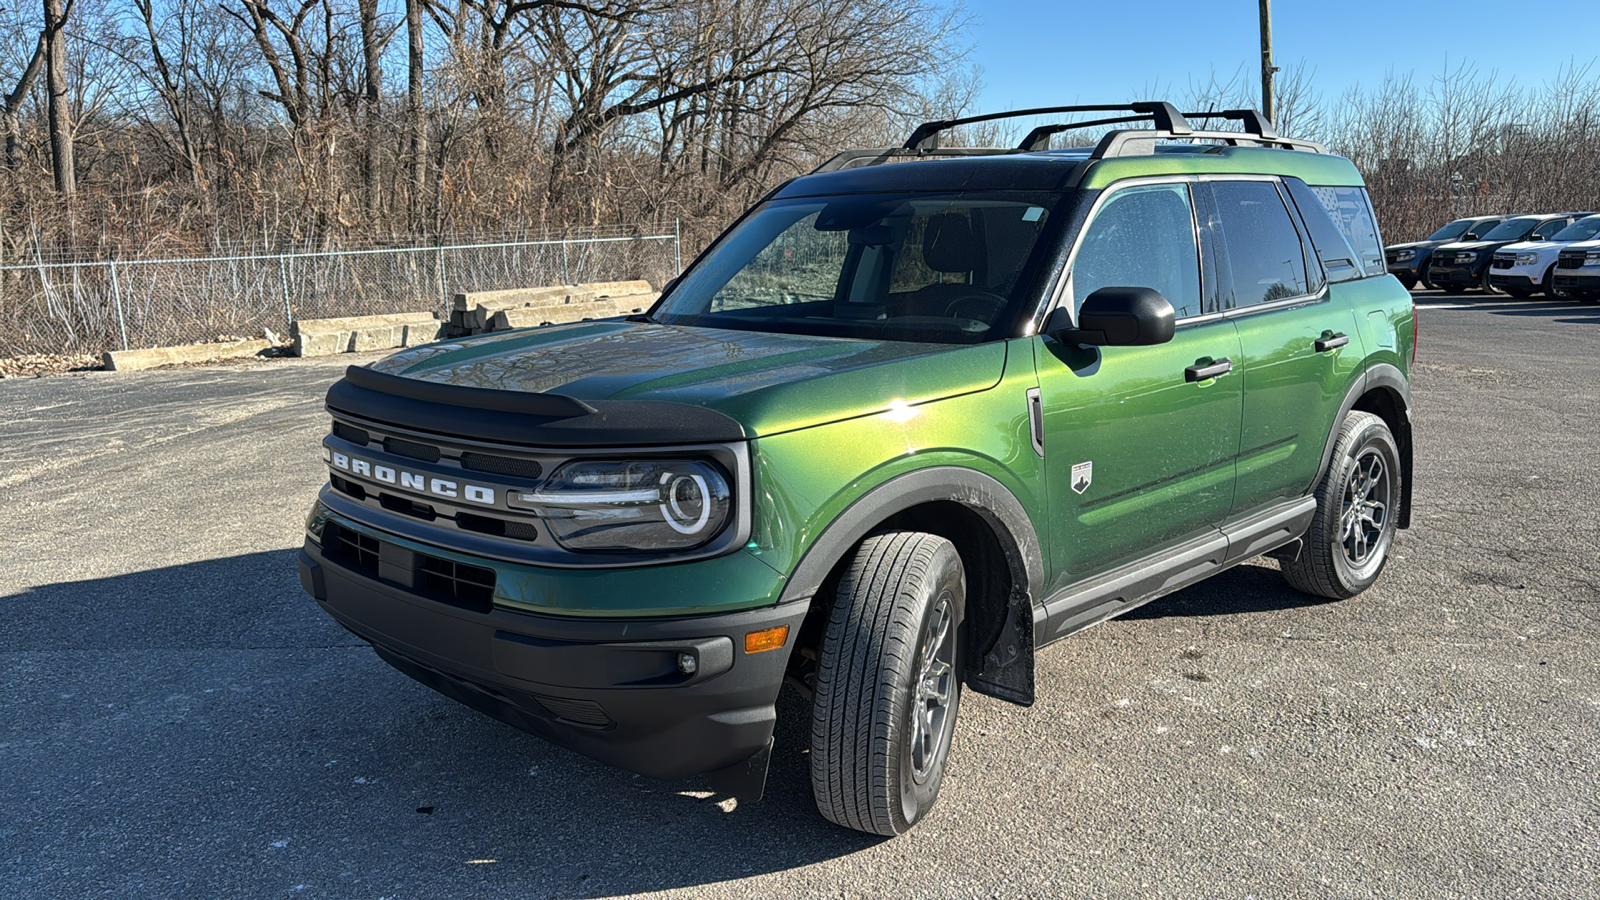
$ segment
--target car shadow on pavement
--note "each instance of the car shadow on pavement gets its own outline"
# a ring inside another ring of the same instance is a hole
[[[15,882],[25,896],[82,896],[103,891],[204,896],[261,896],[313,887],[305,896],[482,896],[605,896],[708,884],[799,867],[861,851],[883,840],[833,826],[818,815],[811,800],[807,763],[808,703],[785,689],[765,801],[745,804],[712,793],[702,779],[662,784],[590,761],[461,706],[395,672],[324,614],[299,586],[292,548],[24,589],[0,600],[0,767],[24,798],[4,823],[8,857],[52,861],[34,880]]]
[[[1337,601],[1302,593],[1289,587],[1274,564],[1241,565],[1193,586],[1158,599],[1125,614],[1119,618],[1129,620],[1156,619],[1174,617],[1197,617],[1274,612],[1325,605]]]

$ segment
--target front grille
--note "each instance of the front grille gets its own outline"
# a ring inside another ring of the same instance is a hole
[[[441,452],[437,446],[416,442],[394,437],[389,437],[384,440],[383,446],[386,452],[395,455],[432,463],[440,462]]]
[[[1577,253],[1563,252],[1558,259],[1558,268],[1567,269],[1575,269],[1583,267],[1585,259],[1585,253]]]
[[[330,483],[337,490],[357,500],[364,500],[367,495],[365,488],[360,484],[348,480],[336,475],[330,475]]]
[[[464,512],[459,512],[456,517],[457,526],[461,529],[478,533],[527,541],[534,541],[537,537],[537,529],[530,523],[485,516]]]
[[[379,493],[379,502],[385,509],[427,521],[432,521],[438,516],[431,505],[419,502],[407,497],[386,493]]]
[[[461,456],[460,465],[466,469],[528,479],[538,479],[542,474],[542,466],[536,460],[504,457],[474,452],[466,452]]]
[[[1509,269],[1514,267],[1515,263],[1515,254],[1496,254],[1493,259],[1492,267],[1498,269]]]
[[[323,550],[324,554],[341,562],[350,568],[372,577],[376,577],[380,552],[378,539],[368,535],[341,527],[335,523],[325,523],[323,534]]]
[[[494,571],[486,568],[464,564],[419,553],[417,557],[419,562],[416,572],[416,586],[426,595],[470,610],[487,613],[491,608],[496,579]]]
[[[329,522],[324,525],[322,544],[323,552],[328,558],[367,577],[395,583],[433,600],[473,612],[486,613],[491,610],[496,578],[495,570],[449,560],[387,544],[375,537]],[[380,571],[380,559],[384,568]]]
[[[332,428],[333,434],[337,437],[352,443],[363,446],[370,444],[371,436],[367,431],[335,420]]]

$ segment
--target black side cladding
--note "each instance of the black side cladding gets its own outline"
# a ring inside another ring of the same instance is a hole
[[[391,375],[353,366],[328,391],[326,405],[331,412],[451,437],[553,448],[667,446],[683,444],[740,441],[747,437],[739,421],[704,407],[664,401],[584,401],[558,394],[468,387]]]

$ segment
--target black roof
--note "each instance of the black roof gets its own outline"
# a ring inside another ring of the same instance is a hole
[[[1090,162],[1084,154],[1034,153],[1013,155],[958,157],[920,160],[837,170],[799,177],[783,186],[774,196],[780,198],[875,192],[927,192],[1016,190],[1037,191],[1058,191],[1075,185],[1080,170]]]

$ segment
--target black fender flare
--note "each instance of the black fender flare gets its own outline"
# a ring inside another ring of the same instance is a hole
[[[779,603],[813,598],[838,562],[887,518],[927,502],[954,502],[975,514],[987,526],[1006,560],[1011,590],[992,648],[972,648],[977,652],[968,665],[968,682],[979,691],[1020,704],[1031,704],[1033,697],[1033,604],[1043,591],[1044,571],[1041,544],[1029,514],[1009,489],[992,477],[967,467],[944,465],[914,471],[889,479],[855,500],[818,535],[792,572]]]
[[[1388,363],[1378,363],[1361,373],[1346,393],[1325,443],[1321,464],[1309,490],[1314,491],[1321,482],[1331,464],[1334,445],[1344,418],[1365,395],[1376,389],[1386,389],[1398,396],[1397,410],[1399,419],[1396,437],[1401,456],[1402,478],[1401,508],[1397,520],[1398,527],[1409,527],[1412,501],[1413,472],[1412,431],[1410,418],[1411,400],[1408,379],[1396,366]]]

